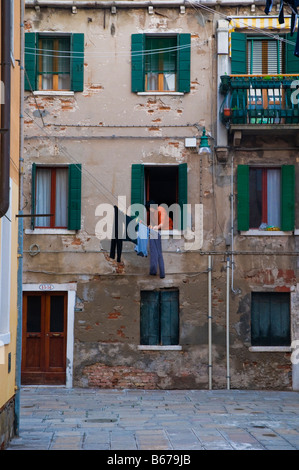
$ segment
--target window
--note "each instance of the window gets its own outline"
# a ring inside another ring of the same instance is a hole
[[[154,200],[157,205],[165,204],[169,209],[169,215],[173,220],[174,229],[181,229],[186,227],[186,208],[188,196],[187,173],[188,169],[186,163],[178,165],[160,166],[158,165],[154,166],[139,164],[132,165],[131,201],[131,204],[145,206],[146,201]]]
[[[69,91],[83,91],[84,83],[84,34],[78,33],[66,34],[25,33],[25,90],[31,91],[42,90]]]
[[[247,36],[247,74],[265,74],[274,75],[284,73],[285,63],[284,53],[285,51],[283,42],[279,40],[271,40],[263,38],[258,38]]]
[[[251,340],[252,346],[290,346],[290,297],[289,293],[263,293],[252,293],[251,322]]]
[[[248,74],[267,74],[271,75],[282,74],[295,74],[299,72],[299,65],[294,54],[294,49],[292,37],[288,34],[278,36],[278,39],[266,39],[263,37],[257,37],[238,32],[231,32],[231,72],[233,75]]]
[[[295,169],[293,165],[284,165],[280,168],[272,168],[250,167],[247,165],[238,165],[237,174],[237,184],[238,196],[237,200],[238,208],[238,229],[244,231],[251,229],[260,229],[264,230],[272,228],[284,231],[290,231],[294,230],[295,215]]]
[[[40,36],[38,41],[39,51],[37,68],[38,72],[38,90],[70,90],[70,37],[62,37],[58,38],[44,37]]]
[[[179,290],[161,290],[159,291],[141,291],[141,306],[140,329],[140,343],[143,345],[178,345],[179,341]]]
[[[264,168],[249,168],[249,215],[250,219],[249,223],[251,228],[259,228],[261,225],[266,226],[271,226],[280,228],[281,224],[280,216],[281,212],[281,172],[280,168],[276,169]]]
[[[179,92],[186,93],[190,91],[190,54],[191,34],[163,35],[158,36],[141,34],[132,34],[132,92],[139,92],[149,91],[162,92]]]
[[[33,164],[32,171],[32,214],[45,214],[42,216],[32,218],[32,228],[66,228],[72,230],[79,230],[81,225],[81,165],[70,165],[67,167],[43,167]]]
[[[146,47],[145,64],[145,91],[176,91],[176,67],[177,59],[176,61],[177,38],[176,36],[167,38],[148,36],[145,40]]]

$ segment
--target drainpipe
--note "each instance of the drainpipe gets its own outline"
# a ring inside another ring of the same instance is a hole
[[[16,383],[15,406],[15,435],[19,437],[20,421],[20,404],[21,382],[21,371],[22,349],[22,311],[23,307],[22,292],[23,253],[23,184],[24,140],[24,11],[25,9],[23,0],[21,0],[20,5],[20,88],[20,138],[19,161],[19,215],[22,215],[18,219],[18,282],[17,280],[18,289],[17,306],[18,312],[17,335],[16,358]]]
[[[209,383],[209,390],[212,390],[212,292],[211,288],[212,272],[212,266],[211,255],[209,255],[208,258],[208,357],[209,357],[208,361]]]
[[[230,321],[229,312],[229,298],[230,292],[229,279],[230,259],[228,255],[227,260],[227,264],[226,268],[227,280],[226,284],[227,288],[226,297],[226,348],[227,368],[227,377],[226,375],[227,383],[227,388],[229,391],[230,387],[230,359],[229,357],[230,353],[229,332],[229,319]]]
[[[0,218],[5,215],[9,207],[9,188],[10,166],[10,112],[11,76],[11,60],[10,56],[11,52],[10,25],[11,20],[10,7],[10,2],[2,2],[1,21],[1,80],[4,85],[4,102],[1,106],[1,148],[0,171]]]

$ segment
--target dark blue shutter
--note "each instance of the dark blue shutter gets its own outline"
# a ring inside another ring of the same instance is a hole
[[[161,334],[161,345],[179,345],[179,298],[178,291],[160,291],[160,312]]]
[[[141,311],[140,324],[140,344],[147,345],[159,345],[160,328],[159,327],[159,291],[142,291],[141,294],[141,306],[140,313]]]

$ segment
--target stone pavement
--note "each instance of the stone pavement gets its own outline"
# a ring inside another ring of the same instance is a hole
[[[20,436],[13,439],[7,450],[147,450],[153,451],[176,450],[299,450],[299,392],[219,390],[206,391],[200,390],[185,391],[137,390],[69,389],[62,387],[42,387],[33,386],[21,388],[21,413]]]

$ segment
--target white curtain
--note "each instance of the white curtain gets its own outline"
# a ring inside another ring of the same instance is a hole
[[[281,205],[281,174],[279,169],[267,169],[267,203],[268,221],[268,225],[271,226],[280,227],[281,219],[280,221]]]
[[[51,200],[51,169],[37,169],[36,176],[36,214],[50,214]],[[38,227],[50,227],[50,217],[37,217],[35,224]]]
[[[55,227],[67,227],[68,221],[68,171],[65,167],[61,169],[56,169],[56,192],[55,215]]]
[[[167,91],[175,91],[175,73],[164,73],[164,90]]]
[[[53,69],[53,44],[52,40],[43,39],[42,43],[42,47],[44,51],[42,55],[42,69],[43,73],[42,78],[42,89],[45,90],[52,90],[53,88],[53,77],[52,73]]]

